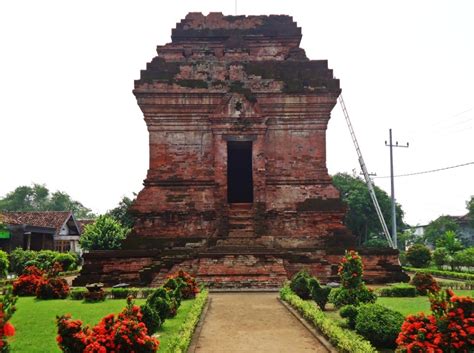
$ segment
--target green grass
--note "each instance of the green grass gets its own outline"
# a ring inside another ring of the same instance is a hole
[[[403,298],[397,297],[380,297],[377,299],[377,303],[401,313],[404,315],[415,314],[422,312],[429,314],[430,312],[430,305],[429,300],[427,296],[419,296],[415,297],[407,297]],[[474,290],[455,290],[454,292],[458,295],[463,296],[474,296]]]
[[[186,318],[194,301],[195,300],[185,300],[187,301],[182,301],[181,305],[175,318],[171,320],[167,319],[157,334],[159,335],[158,339],[160,343],[159,351],[166,351],[169,344],[171,336],[178,331]]]
[[[83,303],[82,301],[70,300],[37,300],[32,297],[24,297],[19,299],[16,306],[17,310],[11,320],[16,329],[16,335],[10,339],[11,349],[11,353],[61,353],[56,343],[56,337],[57,333],[55,321],[56,315],[62,315],[68,313],[72,315],[73,319],[80,319],[86,324],[93,325],[97,324],[101,318],[110,313],[118,313],[126,306],[126,299],[114,300],[109,300],[99,303]],[[182,301],[182,303],[175,318],[166,320],[162,329],[158,332],[160,344],[160,350],[166,346],[168,337],[177,330],[184,320],[192,304],[192,300]],[[145,302],[143,299],[136,299],[135,304],[139,305]]]

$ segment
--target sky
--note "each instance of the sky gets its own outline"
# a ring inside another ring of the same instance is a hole
[[[141,190],[148,166],[148,133],[140,110],[132,93],[133,82],[156,54],[156,46],[169,42],[172,28],[189,12],[236,14],[236,0],[190,1],[111,1],[18,0],[0,2],[0,198],[19,185],[44,184],[51,190],[63,190],[98,214],[116,206],[122,197]],[[395,178],[395,194],[405,213],[405,221],[412,225],[425,224],[443,214],[461,215],[466,213],[466,202],[474,192],[474,51],[474,1],[403,0],[393,1],[323,1],[237,0],[238,15],[289,14],[302,28],[303,38],[301,44],[310,59],[327,59],[336,77],[340,79],[344,99],[369,172],[376,173],[375,184],[390,193],[390,174],[389,148],[384,145],[392,128],[394,140],[410,147],[394,149],[394,175],[425,171],[470,163],[466,166],[425,174]],[[333,110],[327,133],[327,163],[330,174],[343,172],[360,174],[357,158],[341,109],[338,104]]]

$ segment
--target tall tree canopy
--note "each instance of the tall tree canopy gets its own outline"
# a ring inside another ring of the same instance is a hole
[[[132,204],[134,200],[133,200],[126,196],[123,196],[122,200],[119,202],[118,206],[107,212],[106,215],[107,215],[113,218],[124,226],[128,228],[132,228],[134,223],[134,217],[130,214],[129,209]],[[136,194],[133,195],[136,196]]]
[[[383,233],[380,223],[368,191],[365,181],[360,178],[352,176],[346,173],[339,173],[333,176],[333,183],[340,192],[342,200],[347,204],[348,208],[345,219],[345,224],[359,240],[362,244],[370,238],[376,238]],[[387,224],[390,228],[391,220],[391,200],[386,192],[375,186],[375,191],[382,213]],[[400,230],[405,226],[403,220],[404,212],[398,203],[396,207],[398,229]]]
[[[20,186],[6,195],[4,198],[0,198],[0,211],[73,211],[75,216],[78,218],[91,218],[95,217],[91,210],[83,205],[79,202],[72,199],[66,192],[58,191],[51,193],[45,185],[38,184],[34,184],[31,186]]]
[[[470,223],[474,228],[474,196],[471,196],[470,201],[469,199],[466,203],[466,205],[468,212],[468,217],[470,221]]]
[[[457,234],[459,227],[458,223],[454,221],[452,217],[443,215],[428,224],[424,232],[424,237],[425,241],[434,245],[436,244],[438,240],[442,238],[446,232],[452,232],[455,234]]]

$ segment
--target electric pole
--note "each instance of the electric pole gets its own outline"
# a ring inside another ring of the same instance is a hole
[[[392,230],[392,238],[395,248],[398,248],[397,239],[396,211],[395,195],[394,188],[394,179],[393,156],[393,147],[399,147],[408,148],[409,144],[407,141],[406,145],[399,145],[398,140],[393,146],[392,139],[392,129],[389,129],[389,141],[388,145],[386,140],[385,143],[386,146],[390,147],[390,164],[391,186],[391,196]]]

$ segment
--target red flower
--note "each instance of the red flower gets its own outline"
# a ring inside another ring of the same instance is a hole
[[[13,325],[9,322],[7,322],[3,327],[3,331],[5,336],[14,336],[15,334],[15,329]]]

